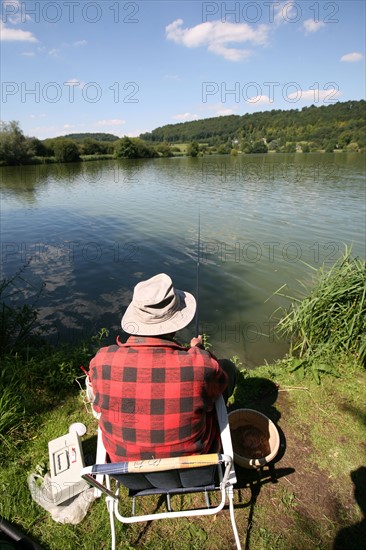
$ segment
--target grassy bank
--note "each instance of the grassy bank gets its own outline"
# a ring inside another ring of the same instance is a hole
[[[358,267],[348,255],[347,261],[333,269],[326,288],[338,288],[329,303],[321,305],[329,313],[323,316],[324,325],[311,345],[314,353],[306,352],[307,363],[298,368],[299,361],[304,359],[305,347],[299,345],[301,331],[292,325],[293,353],[281,361],[249,371],[239,364],[239,380],[229,409],[246,407],[261,410],[278,425],[282,445],[278,456],[271,466],[260,471],[250,471],[237,467],[238,484],[235,488],[236,519],[243,549],[250,550],[348,550],[359,550],[366,547],[365,495],[366,491],[365,437],[366,419],[364,400],[366,392],[366,378],[362,353],[364,309],[365,262],[361,263],[361,282],[357,296],[351,292]],[[1,457],[0,484],[3,496],[0,502],[0,514],[20,527],[48,550],[105,549],[110,547],[109,518],[103,501],[94,502],[84,520],[79,525],[58,524],[32,500],[27,485],[27,476],[33,472],[45,472],[48,468],[48,441],[66,433],[71,422],[82,421],[87,427],[87,434],[82,438],[86,455],[91,458],[95,448],[96,421],[84,406],[75,378],[81,374],[80,365],[86,365],[95,351],[102,343],[102,333],[91,342],[74,347],[53,348],[32,339],[22,339],[15,344],[10,341],[3,357],[0,381]],[[117,525],[117,548],[124,550],[138,549],[213,550],[234,548],[228,509],[216,517],[163,521],[132,526]],[[348,345],[332,347],[332,375],[322,365],[321,345],[329,346],[329,336],[325,329],[333,319],[335,310],[343,312],[336,316],[340,326],[347,325],[350,337],[354,341],[356,323],[361,319],[360,346],[357,350]],[[324,278],[331,272],[321,273],[307,299],[312,302],[314,295],[325,297]],[[303,302],[286,312],[298,320],[301,316],[299,308],[309,315]],[[345,267],[353,276],[337,286]],[[142,506],[155,508],[158,502],[151,496]],[[350,309],[355,311],[356,319],[350,319]]]
[[[347,357],[339,367],[343,380],[327,377],[320,386],[310,379],[299,384],[283,363],[262,367],[251,373],[242,372],[232,407],[248,407],[260,410],[273,419],[278,426],[285,444],[273,469],[255,473],[237,467],[238,484],[235,489],[236,519],[243,548],[278,550],[319,548],[330,549],[343,529],[349,528],[351,534],[359,533],[356,525],[362,522],[361,509],[354,496],[355,487],[360,491],[365,479],[361,469],[365,462],[365,415],[362,405],[366,389],[365,372]],[[103,501],[94,502],[86,518],[77,526],[56,524],[45,511],[32,501],[27,485],[27,475],[32,472],[45,472],[48,468],[47,441],[66,433],[71,422],[82,421],[87,425],[88,431],[83,443],[90,452],[95,443],[96,421],[86,412],[79,393],[70,389],[69,394],[54,395],[46,400],[44,395],[38,404],[37,420],[29,420],[23,432],[13,432],[10,444],[3,455],[0,482],[3,495],[0,514],[20,526],[47,549],[109,548],[109,529],[108,514]],[[119,524],[117,531],[120,549],[142,548],[181,549],[225,549],[234,548],[227,510],[216,518],[163,521],[148,525],[126,527]],[[359,540],[347,536],[347,545],[338,547],[360,550]],[[155,506],[156,502],[152,498],[145,506]]]

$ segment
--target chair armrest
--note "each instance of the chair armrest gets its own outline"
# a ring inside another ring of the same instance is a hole
[[[108,478],[118,476],[122,474],[126,475],[131,474],[140,474],[160,472],[164,473],[171,470],[198,468],[220,464],[225,465],[225,472],[222,480],[225,487],[229,483],[232,463],[232,457],[224,454],[209,454],[173,457],[159,459],[135,460],[123,462],[96,464],[82,468],[80,474],[82,478],[94,487],[99,497],[102,492],[111,497],[117,500],[117,493],[112,492]],[[106,485],[102,482],[106,476]],[[167,488],[173,488],[169,484]]]
[[[97,463],[92,466],[84,468],[82,471],[83,474],[88,473],[95,475],[114,475],[138,473],[152,473],[162,471],[196,468],[211,466],[221,463],[228,463],[232,461],[232,457],[228,455],[214,453],[210,454],[201,454],[175,457],[159,458],[155,458],[143,460],[133,460],[122,462],[118,462],[99,464]]]
[[[219,426],[222,445],[224,455],[228,455],[234,459],[234,455],[229,424],[228,418],[227,411],[224,400],[222,396],[220,396],[215,403],[217,417]],[[237,481],[234,465],[234,461],[233,459],[229,480],[231,484],[235,484]]]

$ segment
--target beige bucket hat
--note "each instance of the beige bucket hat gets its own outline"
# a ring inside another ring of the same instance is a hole
[[[174,288],[171,278],[167,274],[161,273],[145,281],[138,283],[134,289],[132,301],[128,307],[121,321],[122,329],[127,333],[133,335],[154,336],[172,333],[177,331],[188,325],[192,320],[195,314],[196,308],[196,301],[193,295],[187,292],[180,290]]]

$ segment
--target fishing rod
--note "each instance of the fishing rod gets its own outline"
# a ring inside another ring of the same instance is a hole
[[[196,277],[196,317],[195,336],[198,337],[199,333],[199,293],[200,283],[199,279],[200,257],[200,210],[198,213],[198,231],[197,250],[197,254]]]

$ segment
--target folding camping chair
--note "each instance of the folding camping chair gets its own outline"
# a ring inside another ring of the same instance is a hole
[[[216,403],[216,411],[220,428],[223,453],[215,454],[196,455],[185,457],[145,460],[116,463],[106,463],[106,452],[103,444],[100,430],[98,428],[98,443],[96,464],[82,469],[81,476],[96,489],[96,496],[106,495],[106,501],[110,516],[112,544],[112,550],[115,550],[115,531],[114,518],[123,523],[134,523],[161,519],[207,515],[214,515],[221,511],[224,507],[228,496],[231,523],[237,548],[241,550],[234,514],[233,491],[233,486],[236,482],[236,476],[233,463],[233,451],[227,413],[224,401],[221,396]],[[149,514],[135,515],[135,497],[140,496],[154,495],[165,495],[168,510]],[[170,496],[179,494],[196,493],[204,493],[206,500],[206,508],[191,508],[187,510],[173,510]],[[121,484],[129,489],[128,496],[132,498],[132,516],[122,516],[119,510],[119,488]],[[209,495],[211,491],[221,492],[221,501],[215,506],[210,506]],[[111,480],[116,482],[113,486],[113,491]]]

